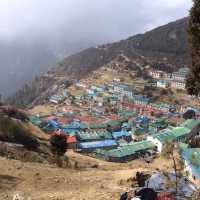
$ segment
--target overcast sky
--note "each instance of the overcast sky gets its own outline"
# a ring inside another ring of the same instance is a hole
[[[50,37],[56,39],[64,35],[72,40],[77,40],[97,38],[101,41],[109,41],[116,40],[145,31],[174,20],[187,16],[191,5],[191,0],[0,0],[0,37],[7,39],[12,39],[20,36],[29,35],[38,35],[41,37]]]

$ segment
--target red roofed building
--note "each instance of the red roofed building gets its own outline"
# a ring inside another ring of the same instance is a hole
[[[67,139],[67,148],[70,149],[76,149],[78,144],[77,140],[75,136],[68,136]]]
[[[113,120],[118,120],[119,119],[118,115],[114,114],[112,115],[107,116],[108,119]]]
[[[48,116],[48,118],[46,119],[51,120],[55,120],[57,118],[54,116]]]

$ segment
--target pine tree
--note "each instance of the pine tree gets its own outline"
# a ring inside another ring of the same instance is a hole
[[[165,188],[170,187],[175,189],[177,195],[179,191],[178,192],[179,187],[180,177],[184,176],[183,175],[182,173],[184,168],[184,164],[182,160],[179,156],[176,155],[175,143],[171,141],[167,141],[162,151],[162,157],[166,159],[171,159],[173,162],[173,167],[175,175],[175,182],[169,180],[171,179],[165,174],[163,174],[165,178],[165,182],[164,184]]]
[[[188,36],[191,53],[192,62],[191,69],[186,82],[186,86],[187,90],[190,95],[196,95],[196,96],[200,95],[200,16],[200,1],[198,0],[193,0],[193,6],[190,12],[189,26],[188,29]]]

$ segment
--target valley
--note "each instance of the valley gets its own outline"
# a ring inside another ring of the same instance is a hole
[[[124,192],[133,197],[141,192],[145,195],[144,189],[151,190],[159,199],[191,199],[200,190],[200,162],[200,97],[188,95],[186,89],[186,82],[191,62],[187,45],[187,34],[186,29],[189,18],[185,18],[118,42],[92,47],[70,56],[43,74],[27,84],[14,95],[2,102],[0,106],[0,169],[0,192],[5,200],[50,200],[61,200],[70,199],[79,200],[94,199],[98,200],[109,199],[119,199]]]

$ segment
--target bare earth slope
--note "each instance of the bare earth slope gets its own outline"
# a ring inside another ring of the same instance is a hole
[[[37,164],[38,163],[23,163],[19,161],[10,160],[0,157],[0,166],[1,170],[0,177],[0,191],[2,200],[8,200],[12,199],[13,195],[18,194],[28,199],[28,197],[32,200],[66,200],[70,199],[73,200],[85,200],[83,199],[92,200],[92,199],[99,200],[115,200],[119,198],[120,194],[130,186],[130,183],[127,183],[127,179],[133,176],[138,171],[149,171],[153,172],[162,160],[157,160],[152,164],[150,166],[140,161],[136,161],[126,164],[105,163],[97,160],[85,157],[83,159],[77,154],[69,152],[68,156],[78,161],[81,168],[76,170],[70,169],[65,169],[57,168],[53,166]],[[86,166],[86,163],[92,165],[98,161],[98,168],[91,168],[89,167],[85,168],[82,166]],[[170,167],[166,164],[165,168]]]

